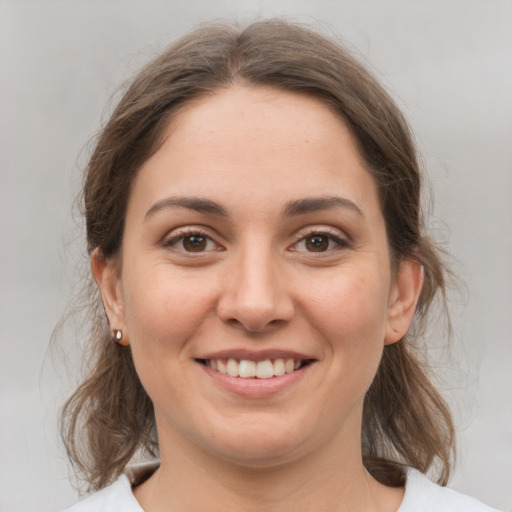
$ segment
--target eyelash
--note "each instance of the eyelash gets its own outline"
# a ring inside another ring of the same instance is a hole
[[[332,254],[332,251],[341,250],[350,246],[349,241],[338,236],[337,232],[335,233],[327,227],[323,229],[315,229],[303,230],[297,234],[297,239],[292,245],[289,250],[296,252],[302,252],[310,254],[316,254],[319,256],[327,253]],[[171,238],[163,243],[163,247],[173,248],[188,254],[195,254],[199,255],[207,253],[213,250],[222,249],[207,232],[196,228],[184,228]],[[296,248],[302,243],[307,243],[307,240],[316,237],[326,237],[328,244],[327,248],[318,251],[305,249],[303,250]],[[195,237],[205,240],[206,245],[203,251],[199,245],[199,251],[188,250],[184,247],[177,247],[178,243],[184,243],[187,239],[191,239]],[[217,246],[213,249],[207,249],[209,242]],[[335,243],[335,247],[330,247],[331,243]]]
[[[205,239],[207,244],[212,243],[216,245],[216,248],[218,251],[219,247],[210,235],[206,233],[206,232],[196,228],[185,228],[180,230],[177,234],[170,239],[164,241],[163,246],[166,247],[173,247],[178,250],[180,250],[187,254],[203,254],[210,251],[216,249],[212,249],[205,251],[187,251],[184,247],[180,248],[176,247],[179,242],[183,243],[185,240],[190,239],[194,237],[201,238]]]
[[[348,240],[339,236],[338,233],[328,228],[321,229],[312,229],[305,231],[299,232],[298,236],[298,240],[291,246],[294,247],[293,251],[304,252],[311,254],[324,254],[343,249],[347,248],[351,245]],[[329,246],[332,241],[337,246],[328,248],[322,251],[310,251],[306,250],[302,251],[295,249],[300,243],[306,243],[308,239],[311,239],[315,237],[324,237],[328,240]]]

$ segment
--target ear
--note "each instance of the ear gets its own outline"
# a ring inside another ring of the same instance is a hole
[[[93,252],[91,260],[91,268],[94,279],[100,290],[103,303],[110,327],[112,331],[119,329],[125,332],[124,313],[124,306],[122,296],[121,280],[119,274],[118,261],[114,258],[106,259],[97,247]],[[121,340],[116,342],[127,347],[129,343],[126,336],[123,336]]]
[[[407,332],[412,321],[423,285],[424,277],[422,267],[417,261],[405,260],[400,264],[394,284],[392,285],[389,299],[388,312],[385,340],[385,344],[391,344],[396,342],[403,338]]]

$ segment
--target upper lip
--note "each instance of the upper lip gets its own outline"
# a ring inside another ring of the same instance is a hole
[[[314,360],[315,358],[303,353],[288,350],[272,349],[253,351],[255,350],[239,349],[227,349],[203,354],[195,358],[201,360],[224,359],[246,360],[257,361],[280,359],[309,360]]]

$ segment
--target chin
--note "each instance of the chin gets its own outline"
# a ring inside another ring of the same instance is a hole
[[[218,442],[214,446],[210,445],[209,449],[223,459],[239,465],[255,468],[277,466],[301,457],[306,451],[306,440],[311,438],[303,428],[293,429],[290,425],[276,424],[277,422],[254,422],[245,423],[237,428],[232,426],[214,436]]]

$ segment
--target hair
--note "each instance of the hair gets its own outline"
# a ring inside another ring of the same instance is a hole
[[[278,20],[267,20],[254,23],[242,29],[227,25],[202,26],[181,39],[144,67],[131,83],[99,135],[86,169],[82,196],[89,255],[97,248],[105,259],[117,256],[122,242],[126,209],[132,184],[141,166],[160,146],[165,130],[175,115],[192,101],[236,84],[251,86],[270,86],[281,90],[310,95],[327,104],[348,126],[377,185],[394,268],[403,260],[412,259],[423,266],[424,282],[413,323],[413,330],[397,343],[385,346],[381,363],[365,398],[363,414],[362,449],[364,466],[377,480],[389,486],[403,485],[403,465],[411,466],[425,473],[432,469],[437,470],[437,482],[447,484],[455,453],[454,427],[447,405],[431,381],[427,365],[418,352],[418,342],[424,334],[428,314],[437,296],[444,305],[447,269],[440,256],[440,249],[425,235],[421,207],[421,173],[411,134],[402,114],[388,94],[358,60],[339,44],[305,27]],[[157,456],[158,448],[153,407],[136,374],[130,349],[113,343],[99,294],[90,277],[87,290],[90,325],[87,376],[65,405],[61,417],[61,430],[66,449],[77,473],[88,482],[90,491],[100,489],[115,479],[138,452]]]

